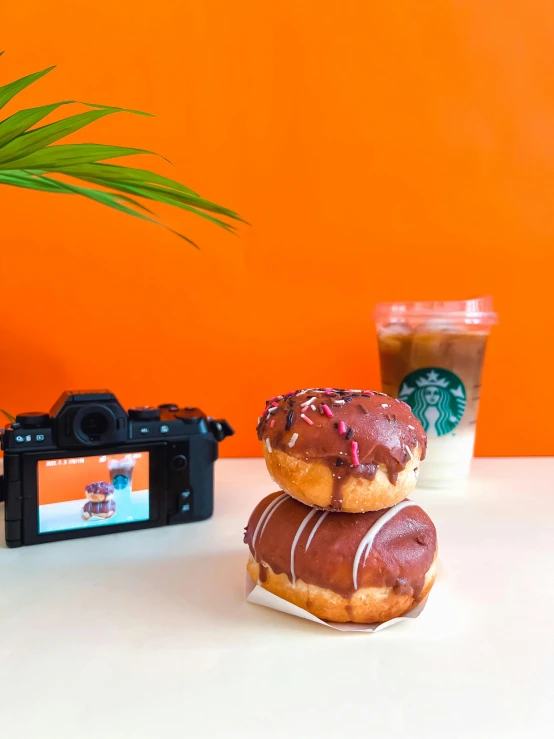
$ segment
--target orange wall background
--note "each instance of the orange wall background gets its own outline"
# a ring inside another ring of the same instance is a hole
[[[370,315],[375,301],[493,295],[501,321],[489,341],[476,452],[487,455],[554,454],[554,429],[547,390],[554,379],[554,325],[551,290],[554,259],[554,6],[550,0],[378,1],[281,0],[278,4],[251,0],[132,0],[58,0],[53,5],[36,0],[2,7],[0,81],[5,82],[55,63],[59,68],[17,98],[20,108],[70,98],[152,111],[155,120],[122,115],[104,120],[72,138],[156,149],[173,163],[151,161],[149,166],[238,211],[253,225],[236,238],[182,213],[162,212],[168,222],[201,243],[200,254],[165,231],[78,199],[0,187],[0,264],[2,283],[0,405],[13,411],[48,408],[65,387],[111,387],[125,404],[173,402],[198,405],[211,414],[228,418],[238,433],[220,448],[224,456],[259,454],[254,428],[265,398],[299,386],[376,387],[379,381],[375,335]]]
[[[38,483],[39,505],[43,505],[76,500],[86,501],[85,487],[92,482],[110,482],[110,473],[107,466],[107,461],[111,459],[125,459],[125,454],[109,455],[105,463],[101,463],[98,457],[84,457],[83,464],[68,464],[60,466],[47,466],[46,460],[40,461],[38,465]],[[132,476],[132,491],[144,490],[149,488],[149,455],[142,453],[142,457],[136,458]]]

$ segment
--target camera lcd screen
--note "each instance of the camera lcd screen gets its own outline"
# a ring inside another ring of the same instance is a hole
[[[37,463],[38,501],[38,530],[40,534],[110,525],[131,523],[148,520],[150,516],[149,477],[149,452],[130,453],[42,460]]]

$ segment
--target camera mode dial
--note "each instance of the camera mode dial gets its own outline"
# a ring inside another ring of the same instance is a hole
[[[16,423],[20,424],[20,426],[24,428],[43,427],[49,424],[50,417],[49,414],[42,412],[28,412],[16,415]]]
[[[178,404],[173,403],[165,403],[159,405],[158,408],[162,410],[167,410],[173,412],[177,411],[179,408]]]
[[[148,420],[160,420],[160,409],[147,406],[138,406],[136,407],[130,408],[128,414],[130,419],[135,420],[147,421]]]

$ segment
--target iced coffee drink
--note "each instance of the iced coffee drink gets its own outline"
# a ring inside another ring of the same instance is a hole
[[[377,325],[383,391],[406,402],[421,422],[428,436],[427,458],[420,468],[420,485],[431,487],[451,486],[468,475],[473,452],[484,356],[490,328],[496,321],[490,297],[476,300],[449,302],[378,304],[375,314]]]
[[[111,483],[114,489],[114,496],[117,506],[117,518],[123,522],[132,519],[132,509],[131,500],[133,471],[136,463],[134,458],[130,457],[126,457],[121,459],[109,459],[107,464],[110,475]]]

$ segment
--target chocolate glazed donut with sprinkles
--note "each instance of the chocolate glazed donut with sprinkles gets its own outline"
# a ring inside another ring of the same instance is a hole
[[[358,513],[388,508],[405,499],[415,488],[420,463],[425,457],[427,439],[423,428],[407,404],[375,391],[328,388],[307,388],[269,399],[258,423],[257,431],[270,475],[283,491],[305,504],[326,510]]]

